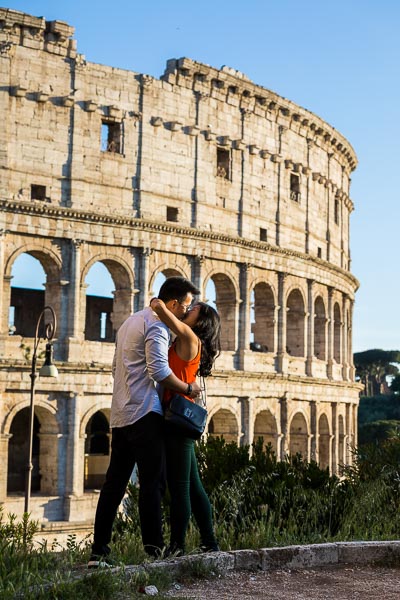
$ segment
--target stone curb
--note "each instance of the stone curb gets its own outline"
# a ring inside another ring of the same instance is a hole
[[[298,569],[330,565],[349,564],[368,564],[385,561],[390,562],[400,559],[400,541],[373,541],[371,542],[343,542],[268,548],[257,550],[241,550],[194,555],[139,565],[126,566],[124,570],[127,575],[136,573],[144,570],[150,573],[167,570],[172,576],[178,576],[186,573],[199,564],[210,569],[214,568],[220,572],[236,570],[260,570],[265,571],[281,569]]]

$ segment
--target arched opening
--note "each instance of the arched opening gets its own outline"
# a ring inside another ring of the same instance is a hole
[[[112,342],[115,338],[115,333],[111,317],[113,310],[113,297],[114,283],[108,270],[103,263],[97,261],[90,269],[85,278],[86,290],[86,307],[85,330],[85,339],[93,341]]]
[[[9,315],[9,335],[20,335],[24,337],[34,337],[38,319],[45,305],[45,292],[46,274],[39,260],[27,253],[22,253],[15,261],[12,267],[12,282],[10,298]]]
[[[58,440],[59,428],[54,414],[42,406],[36,405],[34,413],[34,426],[32,459],[33,467],[31,491],[43,494],[58,495]],[[8,470],[8,489],[15,492],[22,491],[25,487],[26,466],[28,462],[29,440],[29,408],[22,408],[14,417],[11,423],[10,430],[11,437],[9,443]],[[22,474],[17,474],[22,467]]]
[[[325,306],[322,297],[318,296],[315,301],[314,308],[314,355],[320,360],[326,360],[326,319]]]
[[[24,492],[26,480],[26,471],[28,462],[29,444],[29,408],[22,408],[15,416],[11,424],[10,431],[11,437],[9,441],[8,452],[7,489],[7,494]],[[39,492],[41,479],[39,466],[40,448],[40,440],[39,436],[40,428],[40,424],[36,414],[34,417],[32,459],[33,468],[31,478],[31,492]]]
[[[224,409],[220,409],[214,414],[209,423],[208,430],[208,434],[213,437],[222,436],[226,442],[233,442],[237,443],[238,439],[238,426],[236,418],[234,414],[228,410]]]
[[[286,348],[286,352],[292,356],[303,357],[304,355],[304,335],[305,313],[303,297],[299,290],[293,290],[289,295],[287,301],[287,325]]]
[[[304,417],[301,413],[296,413],[293,418],[291,422],[290,428],[289,451],[289,455],[301,454],[304,460],[308,460],[308,432],[307,425],[306,421]]]
[[[334,333],[334,359],[339,365],[341,362],[341,313],[340,308],[338,303],[334,303],[334,328],[333,326]]]
[[[329,425],[327,417],[325,414],[322,414],[319,419],[318,430],[318,462],[321,469],[330,469],[330,436]]]
[[[220,273],[212,276],[211,278],[215,288],[215,307],[221,319],[221,349],[224,351],[234,351],[236,348],[236,333],[237,329],[236,308],[237,306],[235,288],[231,280],[225,275]]]
[[[264,352],[274,352],[274,322],[275,304],[273,292],[270,286],[263,282],[256,284],[251,295],[251,333],[250,348],[255,351]]]
[[[171,268],[165,268],[156,275],[153,282],[152,286],[151,295],[154,296],[158,296],[160,288],[167,278],[176,276],[181,277],[183,273],[181,273],[175,269]]]
[[[89,420],[86,428],[84,478],[84,489],[100,489],[104,483],[105,477],[109,462],[110,450],[110,431],[108,419],[102,411],[97,411]]]
[[[263,410],[257,414],[254,425],[254,441],[256,442],[258,438],[262,438],[264,447],[271,444],[273,450],[277,455],[277,431],[276,420],[272,414],[269,410]]]

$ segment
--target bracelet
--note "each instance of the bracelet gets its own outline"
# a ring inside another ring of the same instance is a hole
[[[191,395],[193,390],[192,384],[189,383],[187,388],[186,395]]]

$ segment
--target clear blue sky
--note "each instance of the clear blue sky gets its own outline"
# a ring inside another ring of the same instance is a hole
[[[127,69],[160,77],[167,59],[185,56],[218,68],[227,65],[243,72],[256,83],[274,91],[317,114],[336,128],[350,141],[358,156],[359,166],[353,174],[351,195],[355,208],[351,221],[352,271],[362,285],[357,293],[354,328],[354,351],[371,348],[400,349],[399,291],[400,283],[397,251],[400,217],[400,119],[399,115],[400,77],[400,0],[254,0],[150,1],[122,0],[89,2],[73,0],[4,1],[3,6],[46,18],[66,21],[75,28],[78,50],[90,61]]]

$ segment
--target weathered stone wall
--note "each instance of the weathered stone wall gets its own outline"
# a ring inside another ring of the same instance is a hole
[[[356,443],[358,387],[354,382],[351,345],[354,296],[358,283],[350,273],[349,216],[353,208],[349,195],[350,176],[357,159],[347,140],[319,117],[247,79],[243,74],[225,67],[220,70],[186,59],[170,60],[161,79],[87,62],[76,50],[72,28],[63,22],[51,21],[0,8],[0,107],[3,117],[0,140],[0,456],[5,466],[14,448],[12,438],[16,415],[29,406],[30,362],[34,339],[22,330],[23,314],[19,314],[15,330],[9,332],[9,307],[24,308],[23,298],[32,298],[29,313],[51,304],[58,318],[55,352],[60,377],[56,380],[38,379],[35,400],[38,429],[35,433],[41,493],[32,495],[33,515],[46,520],[91,520],[97,497],[89,484],[99,475],[87,465],[104,465],[105,456],[85,456],[85,440],[96,434],[91,428],[92,417],[99,411],[108,419],[111,402],[113,335],[129,313],[145,306],[152,294],[157,274],[181,274],[195,281],[205,299],[207,284],[212,280],[223,325],[223,351],[209,385],[209,432],[245,444],[260,436],[272,444],[278,456],[299,451],[338,474],[341,464],[351,461],[350,446]],[[23,252],[39,260],[46,274],[45,291],[40,295],[12,290],[12,267]],[[92,266],[100,261],[107,267],[115,287],[113,300],[87,299],[85,279]],[[7,494],[7,468],[0,471],[0,500],[12,512],[22,512],[23,494]],[[90,304],[108,316],[106,339],[97,339],[96,320],[86,315]]]

